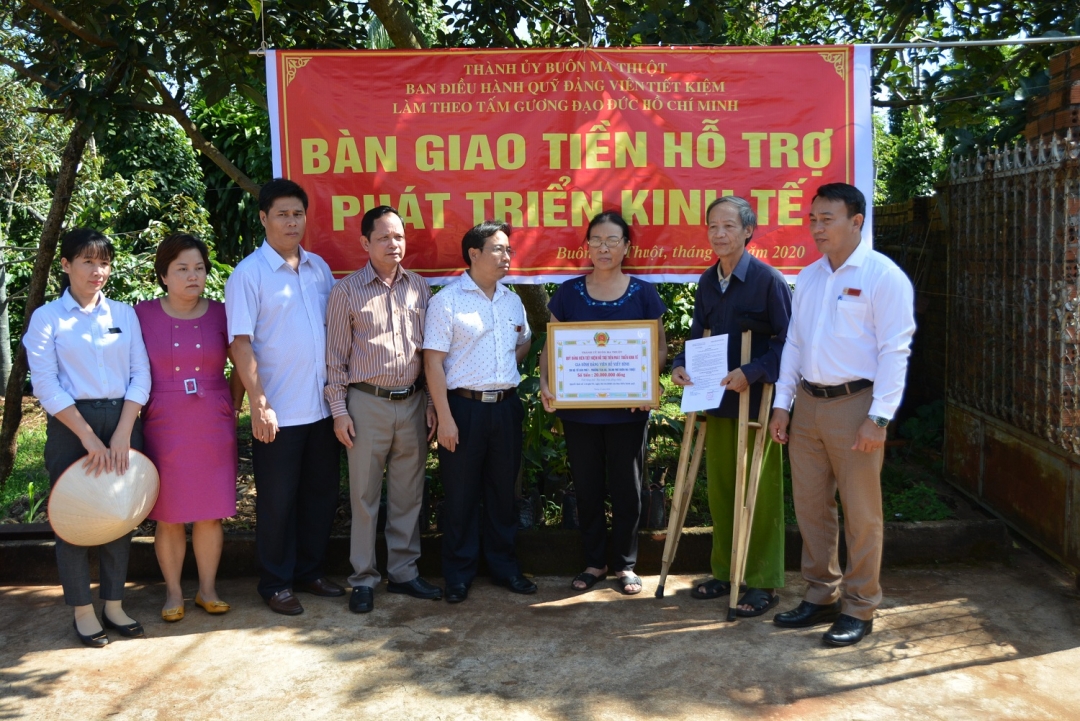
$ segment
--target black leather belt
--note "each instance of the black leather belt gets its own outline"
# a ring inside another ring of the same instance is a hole
[[[350,387],[379,397],[391,400],[404,400],[410,397],[421,389],[421,383],[418,381],[408,387],[401,389],[391,389],[373,385],[362,382],[350,384]]]
[[[449,391],[450,392],[470,399],[487,403],[496,403],[510,398],[516,396],[516,388],[512,388],[500,390],[479,391],[461,388],[456,388]]]
[[[820,398],[835,398],[851,394],[860,391],[873,385],[873,381],[865,379],[860,379],[839,385],[827,386],[812,384],[804,379],[802,385],[805,391],[815,397]]]

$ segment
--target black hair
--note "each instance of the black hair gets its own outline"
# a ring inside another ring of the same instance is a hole
[[[78,256],[86,256],[92,258],[105,258],[111,263],[115,255],[115,250],[110,240],[103,234],[98,231],[88,228],[76,228],[65,234],[61,241],[60,252],[60,257],[72,264]],[[62,273],[60,286],[61,294],[70,286],[70,279],[67,273]]]
[[[717,206],[725,203],[732,205],[737,209],[740,221],[743,228],[750,228],[751,232],[744,242],[744,248],[749,242],[757,226],[757,217],[749,202],[738,196],[730,195],[720,197],[715,199],[708,205],[705,216],[707,222],[712,210]]]
[[[275,178],[261,186],[259,194],[259,210],[267,213],[278,198],[298,198],[302,203],[306,212],[308,206],[308,196],[302,187],[293,181],[282,178]]]
[[[169,265],[183,252],[190,249],[197,249],[201,256],[207,273],[210,269],[209,252],[205,243],[193,235],[185,233],[174,233],[164,239],[157,249],[154,263],[158,284],[165,292],[169,291],[163,279],[168,273]]]
[[[597,225],[604,223],[611,223],[617,225],[622,231],[624,239],[628,244],[631,240],[631,232],[630,227],[619,211],[609,210],[603,212],[592,218],[586,230],[585,239],[587,241],[592,229]]]
[[[811,202],[819,197],[835,201],[841,201],[845,204],[849,219],[859,214],[865,217],[866,209],[866,202],[864,194],[855,186],[845,183],[831,183],[820,186]]]
[[[375,222],[381,217],[390,214],[394,214],[400,218],[398,211],[393,207],[385,205],[382,205],[369,209],[364,215],[361,222],[361,235],[369,240],[374,229]]]
[[[465,262],[470,268],[472,261],[468,249],[475,248],[482,251],[488,238],[494,236],[499,230],[509,237],[512,231],[510,225],[504,222],[492,220],[486,220],[467,231],[462,240],[462,255]]]

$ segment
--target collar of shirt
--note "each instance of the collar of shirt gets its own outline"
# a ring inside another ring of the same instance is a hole
[[[460,276],[461,288],[464,291],[472,291],[484,294],[484,291],[475,282],[467,271]],[[509,292],[501,282],[497,282],[494,293],[490,302],[495,302],[505,293]]]
[[[64,290],[61,299],[62,304],[65,310],[70,311],[78,310],[87,314],[97,313],[99,311],[108,309],[107,300],[100,290],[96,293],[94,306],[88,311],[84,310],[79,304],[77,300],[72,296],[69,288]]]
[[[259,249],[263,256],[271,267],[275,272],[288,262],[271,246],[267,240],[265,240]],[[299,264],[306,264],[308,261],[308,254],[302,246],[298,247],[299,257]]]
[[[737,277],[741,282],[745,282],[747,270],[750,264],[750,255],[745,249],[735,267],[729,275],[725,278],[722,274],[722,267],[719,259],[716,264],[717,278],[725,290],[726,286],[730,281],[732,277]]]
[[[859,267],[865,264],[867,256],[871,249],[869,243],[861,242],[837,270],[833,271],[827,256],[823,256],[816,262],[826,275],[830,275],[847,267]]]
[[[376,281],[382,283],[382,279],[375,271],[370,261],[360,270],[359,277],[361,284],[366,285]],[[403,276],[403,267],[399,264],[396,268],[394,276],[388,287],[393,287]]]

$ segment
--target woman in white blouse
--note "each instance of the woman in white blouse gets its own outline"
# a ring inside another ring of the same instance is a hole
[[[131,306],[107,299],[101,291],[110,275],[114,249],[107,237],[91,229],[75,229],[66,234],[61,242],[62,290],[59,298],[35,310],[24,338],[35,394],[48,414],[45,464],[52,484],[69,466],[84,457],[83,466],[95,474],[127,471],[129,448],[142,449],[140,409],[147,400],[150,388],[149,364],[137,316]],[[66,604],[74,608],[74,626],[77,637],[87,647],[102,647],[110,642],[102,625],[126,637],[141,637],[144,629],[124,612],[122,604],[131,534],[98,547],[100,573],[99,596],[106,602],[100,622],[92,604],[87,548],[56,539],[57,561]]]

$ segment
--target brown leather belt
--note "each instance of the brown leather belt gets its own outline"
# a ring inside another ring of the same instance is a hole
[[[851,394],[860,391],[873,385],[873,381],[865,379],[860,379],[839,385],[827,386],[812,384],[804,379],[802,385],[805,391],[811,395],[818,398],[835,398]]]
[[[421,383],[417,381],[407,388],[393,389],[381,387],[362,382],[350,384],[351,387],[363,392],[368,393],[383,398],[391,400],[404,400],[410,397],[421,389]]]
[[[479,391],[461,388],[450,389],[449,392],[474,400],[487,403],[496,403],[516,396],[516,388],[512,388],[499,390]]]

